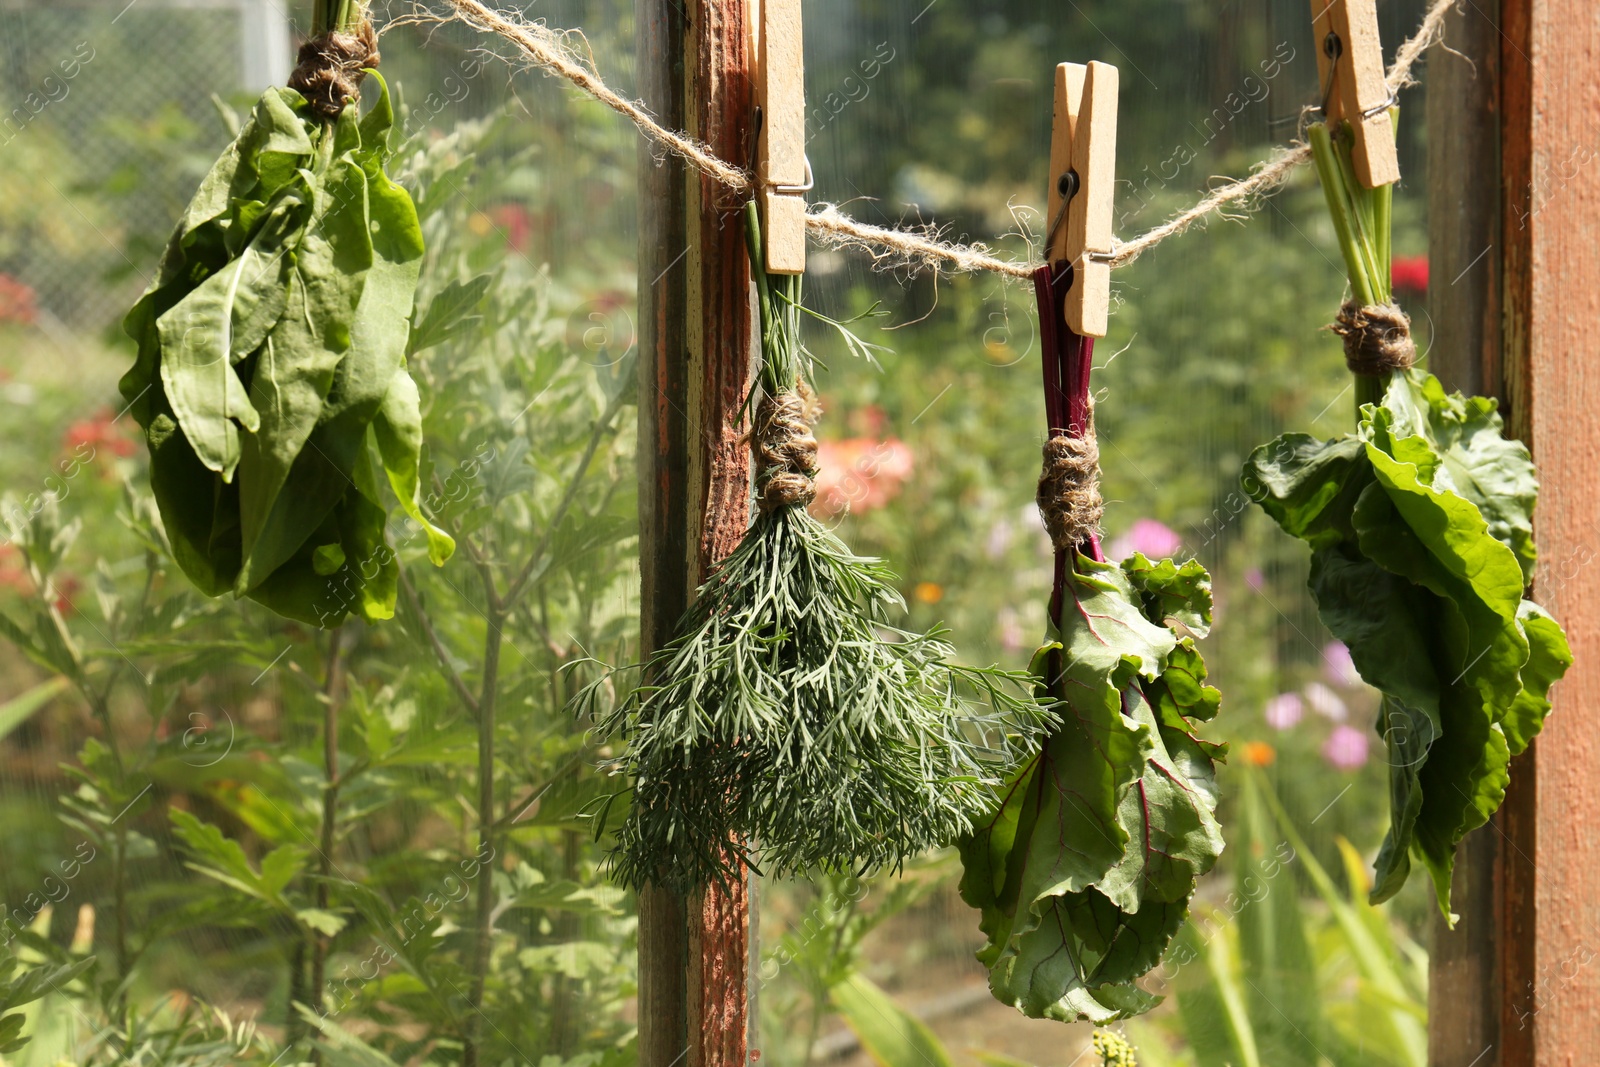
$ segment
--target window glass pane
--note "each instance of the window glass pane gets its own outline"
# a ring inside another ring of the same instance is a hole
[[[422,418],[421,504],[457,541],[454,557],[435,568],[425,532],[391,503],[388,533],[405,575],[392,590],[388,556],[328,558],[298,622],[250,600],[202,595],[158,518],[136,396],[117,388],[136,351],[120,321],[154,277],[173,226],[264,90],[289,76],[308,3],[126,1],[0,6],[0,483],[7,540],[0,552],[0,894],[7,950],[55,981],[26,1008],[24,1063],[184,1063],[333,1063],[602,1065],[636,1061],[638,902],[606,879],[606,853],[628,799],[607,761],[620,752],[568,706],[608,666],[638,657],[639,569],[636,438],[638,334],[639,134],[614,111],[524,64],[509,42],[393,5],[381,13],[381,71],[397,112],[388,172],[415,200],[425,245],[407,358]],[[1381,909],[1362,903],[1388,817],[1388,772],[1376,704],[1306,594],[1307,556],[1247,500],[1238,473],[1251,449],[1288,429],[1331,438],[1353,425],[1356,403],[1329,322],[1347,286],[1327,207],[1308,167],[1278,193],[1192,228],[1115,272],[1110,334],[1096,346],[1093,380],[1109,555],[1196,556],[1214,579],[1217,625],[1201,646],[1224,705],[1210,732],[1232,748],[1219,780],[1227,852],[1200,888],[1188,924],[1145,985],[1166,1002],[1117,1029],[1139,1046],[1140,1064],[1257,1062],[1420,1064],[1425,1058],[1426,933],[1434,905],[1421,875]],[[1304,1],[812,0],[806,4],[807,150],[821,201],[872,224],[916,227],[1032,262],[1044,230],[1054,64],[1102,59],[1121,70],[1115,232],[1130,240],[1294,140],[1322,90]],[[946,626],[962,661],[1022,671],[1045,633],[1053,560],[1034,502],[1044,430],[1037,309],[1031,286],[993,274],[946,275],[813,246],[806,300],[877,347],[868,362],[814,321],[806,336],[822,362],[818,518],[896,571],[910,629]],[[978,914],[961,901],[953,848],[869,879],[759,880],[751,1060],[774,1064],[1089,1063],[1092,1026],[1026,1019],[988,994]],[[1394,239],[1396,295],[1427,339],[1422,87],[1401,92]],[[635,9],[628,0],[545,0],[530,8],[625,96],[635,95]],[[1387,55],[1417,26],[1421,0],[1379,6]],[[226,498],[207,474],[184,499]],[[479,847],[486,795],[495,845]],[[356,613],[333,632],[314,622]]]

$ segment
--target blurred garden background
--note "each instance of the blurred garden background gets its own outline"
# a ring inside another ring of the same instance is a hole
[[[435,571],[419,538],[391,531],[408,573],[395,620],[323,633],[190,589],[172,561],[149,494],[144,449],[116,387],[133,351],[119,327],[196,185],[260,90],[288,76],[301,4],[271,0],[1,1],[0,26],[0,900],[4,905],[0,1014],[31,990],[45,995],[0,1020],[4,1064],[458,1064],[470,1044],[480,1064],[619,1065],[634,1061],[634,900],[607,883],[595,803],[617,787],[595,768],[608,755],[564,709],[585,658],[629,663],[637,649],[634,434],[636,134],[605,108],[507,59],[502,43],[413,16],[427,5],[376,4],[383,62],[407,140],[394,169],[419,204],[428,246],[410,362],[424,394],[428,486],[465,550]],[[1380,911],[1363,901],[1388,802],[1375,702],[1305,594],[1306,552],[1248,505],[1237,478],[1247,452],[1285,429],[1333,437],[1353,421],[1354,401],[1330,320],[1346,282],[1310,168],[1252,213],[1170,241],[1115,275],[1113,320],[1094,372],[1110,554],[1196,555],[1215,576],[1218,625],[1202,648],[1225,703],[1214,732],[1233,743],[1221,780],[1229,849],[1152,984],[1168,1001],[1122,1030],[1148,1066],[1424,1064],[1429,901],[1420,878]],[[1042,230],[1054,64],[1100,58],[1122,68],[1117,233],[1133,236],[1290,140],[1320,89],[1304,0],[808,0],[805,12],[812,194],[873,223],[933,222],[1021,257]],[[813,509],[900,573],[913,628],[944,622],[965,660],[1022,668],[1044,632],[1051,554],[1033,505],[1043,427],[1033,293],[998,278],[881,274],[860,257],[813,251],[809,299],[885,349],[872,367],[820,331],[823,491]],[[757,1059],[773,1066],[1099,1063],[1087,1027],[1028,1021],[987,996],[976,917],[957,898],[954,854],[928,856],[898,877],[760,886]],[[1427,335],[1421,88],[1402,92],[1395,234],[1397,296]],[[633,11],[627,0],[537,0],[527,15],[581,30],[598,67],[619,88],[632,85]],[[1378,4],[1390,50],[1415,28],[1420,2]],[[494,848],[476,845],[480,781],[493,771]],[[493,931],[483,968],[471,949],[477,929]]]

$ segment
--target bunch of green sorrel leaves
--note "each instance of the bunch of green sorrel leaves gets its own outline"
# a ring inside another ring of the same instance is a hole
[[[1287,433],[1252,453],[1244,468],[1243,487],[1283,529],[1312,548],[1309,586],[1325,626],[1347,646],[1362,678],[1382,693],[1376,729],[1385,742],[1390,773],[1391,826],[1377,860],[1371,899],[1379,903],[1400,891],[1416,858],[1432,875],[1440,908],[1450,920],[1450,882],[1456,847],[1469,831],[1484,824],[1505,798],[1510,758],[1526,748],[1550,710],[1548,691],[1572,662],[1560,624],[1525,596],[1536,566],[1532,519],[1538,487],[1528,449],[1506,437],[1493,399],[1448,394],[1435,377],[1417,368],[1358,379],[1359,411],[1356,432],[1322,442],[1302,433]],[[1389,188],[1363,189],[1354,178],[1347,137],[1317,123],[1310,130],[1314,156],[1347,265],[1355,300],[1365,305],[1390,303]]]
[[[1209,632],[1212,606],[1209,574],[1196,560],[1153,562],[1137,553],[1119,566],[1078,554],[1066,572],[1059,623],[1031,662],[1037,702],[1059,723],[1039,751],[1005,783],[996,806],[959,845],[965,872],[959,888],[964,901],[981,911],[980,928],[988,939],[978,958],[989,968],[992,993],[1032,1017],[1103,1023],[1149,1011],[1160,999],[1133,984],[1156,964],[1186,915],[1198,878],[1211,869],[1224,848],[1216,808],[1215,762],[1226,756],[1226,746],[1200,738],[1199,726],[1215,717],[1220,701],[1194,643]]]
[[[1027,740],[1048,724],[1048,713],[1020,693],[1021,675],[951,664],[954,650],[939,631],[918,634],[889,624],[890,612],[905,610],[893,574],[881,561],[856,555],[800,503],[761,511],[736,550],[713,571],[670,641],[644,664],[644,682],[608,713],[600,729],[627,737],[618,768],[633,779],[631,802],[613,858],[613,875],[626,885],[652,883],[686,889],[739,877],[743,863],[776,877],[815,870],[866,875],[966,834],[991,801],[993,788],[1014,769]],[[762,349],[761,388],[769,398],[796,391],[812,363],[800,340],[800,276],[768,275],[756,268]],[[754,207],[747,217],[752,264],[764,263]],[[604,679],[585,689],[579,705],[594,710]]]
[[[376,469],[381,466],[402,508],[425,532],[431,561],[441,565],[455,549],[452,539],[427,521],[419,504],[421,429],[419,394],[405,360],[423,241],[411,197],[384,174],[394,118],[387,88],[375,74],[379,96],[364,118],[354,101],[325,123],[294,89],[269,88],[201,184],[174,232],[151,285],[127,316],[123,327],[138,343],[137,361],[120,382],[123,395],[146,434],[151,456],[151,483],[177,562],[202,592],[249,597],[285,616],[326,628],[357,612],[370,621],[393,616],[399,564],[385,539],[387,512]]]

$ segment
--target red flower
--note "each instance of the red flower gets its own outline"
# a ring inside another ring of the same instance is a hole
[[[1426,255],[1410,257],[1395,257],[1392,262],[1391,274],[1392,288],[1397,291],[1419,295],[1425,295],[1429,284],[1429,264]]]
[[[109,408],[104,408],[89,419],[77,421],[69,426],[63,438],[63,447],[81,461],[99,453],[103,449],[109,450],[113,455],[124,457],[132,456],[136,450],[135,442],[125,433],[119,430]]]
[[[56,594],[54,604],[58,612],[65,617],[71,616],[75,612],[74,601],[81,588],[81,584],[75,577],[69,575],[49,579],[47,583]]]
[[[13,322],[30,325],[36,321],[37,309],[34,290],[7,274],[0,273],[0,323]]]
[[[490,218],[505,234],[507,242],[511,249],[519,253],[526,252],[533,229],[533,221],[526,207],[517,203],[505,203],[490,208],[488,214]]]

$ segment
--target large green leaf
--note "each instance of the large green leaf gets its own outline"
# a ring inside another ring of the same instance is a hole
[[[240,427],[253,433],[261,428],[261,418],[229,357],[235,301],[243,275],[243,258],[205,280],[157,320],[161,350],[161,382],[172,411],[201,464],[230,481],[241,457]]]
[[[1371,479],[1361,442],[1350,436],[1323,443],[1305,434],[1289,433],[1255,450],[1246,462],[1241,480],[1248,494],[1289,533],[1315,546],[1335,543],[1350,536],[1349,513],[1357,497]]]
[[[423,512],[420,474],[422,439],[422,422],[417,386],[409,374],[403,367],[395,375],[372,426],[389,482],[403,510],[422,527],[427,539],[430,560],[437,566],[442,566],[454,552],[455,543],[448,533],[433,524]]]
[[[303,263],[289,276],[286,312],[265,342],[256,362],[251,392],[262,417],[260,430],[245,440],[241,458],[239,515],[241,524],[243,557],[234,592],[245,595],[298,549],[320,516],[309,523],[304,513],[309,494],[283,491],[296,460],[320,417],[323,403],[343,351],[330,351],[319,341],[307,300]]]
[[[1436,610],[1428,593],[1389,573],[1368,559],[1351,558],[1338,548],[1322,548],[1313,552],[1310,587],[1324,625],[1350,649],[1351,657],[1362,677],[1385,694],[1377,728],[1385,743],[1390,779],[1391,825],[1377,861],[1374,901],[1382,901],[1400,890],[1408,873],[1414,826],[1423,801],[1418,777],[1441,730],[1440,683],[1431,655],[1425,626]]]
[[[1421,537],[1401,516],[1392,499],[1376,482],[1358,501],[1354,516],[1360,552],[1384,569],[1433,594],[1433,616],[1438,625],[1437,644],[1444,654],[1439,669],[1449,678],[1465,680],[1481,692],[1486,713],[1497,719],[1522,690],[1520,672],[1531,651],[1521,628],[1513,623],[1521,600],[1520,587],[1514,588],[1509,615],[1484,599],[1477,585],[1451,572],[1425,545]]]
[[[1292,433],[1254,452],[1244,471],[1244,487],[1285,530],[1313,545],[1310,586],[1325,625],[1348,645],[1361,676],[1382,692],[1378,728],[1389,750],[1391,827],[1378,861],[1373,901],[1391,897],[1404,883],[1413,856],[1422,860],[1433,877],[1441,909],[1449,916],[1449,886],[1455,848],[1466,833],[1485,822],[1503,799],[1510,759],[1537,733],[1549,708],[1548,691],[1572,660],[1559,624],[1522,596],[1537,557],[1531,535],[1537,484],[1525,447],[1503,438],[1493,402],[1447,394],[1433,376],[1414,370],[1393,376],[1381,403],[1364,406],[1358,433],[1325,443]]]
[[[1532,601],[1523,601],[1519,608],[1518,620],[1530,645],[1529,659],[1519,675],[1524,687],[1499,721],[1512,755],[1520,754],[1539,731],[1550,708],[1549,691],[1551,686],[1562,677],[1573,662],[1572,652],[1558,622]]]
[[[1504,437],[1495,399],[1447,394],[1436,377],[1407,375],[1394,380],[1383,406],[1414,413],[1410,433],[1422,433],[1420,416],[1426,412],[1426,427],[1441,453],[1442,464],[1436,480],[1474,503],[1488,524],[1489,534],[1512,549],[1527,580],[1531,580],[1537,556],[1532,533],[1532,517],[1539,489],[1531,456],[1524,444]]]
[[[333,503],[283,491],[296,460],[321,418],[337,368],[349,348],[356,309],[374,255],[367,220],[366,174],[347,152],[334,158],[314,179],[315,216],[297,248],[288,286],[286,310],[258,355],[251,384],[251,401],[261,413],[261,429],[244,442],[241,464],[241,520],[244,556],[235,591],[244,595],[294,553]],[[343,121],[332,133],[341,133],[351,122]]]
[[[206,595],[219,596],[232,588],[239,566],[238,483],[225,483],[201,463],[165,405],[165,397],[158,397],[159,406],[145,434],[151,455],[151,486],[176,560],[192,582]]]

